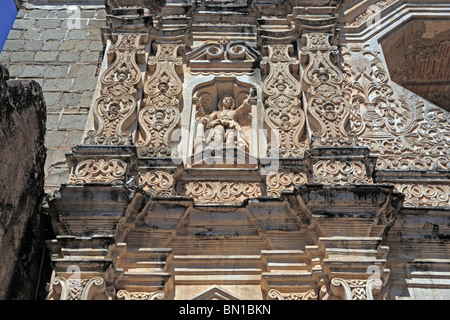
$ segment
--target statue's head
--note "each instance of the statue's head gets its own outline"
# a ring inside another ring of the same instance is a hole
[[[230,110],[234,109],[235,105],[234,99],[230,96],[225,96],[220,103],[219,107],[221,108],[219,109],[225,109]]]

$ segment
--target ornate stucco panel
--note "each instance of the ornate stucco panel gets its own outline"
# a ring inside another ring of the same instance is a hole
[[[303,63],[305,66],[302,73],[302,81],[304,93],[307,102],[308,120],[311,131],[311,143],[312,147],[352,147],[357,145],[354,133],[349,130],[348,123],[350,112],[347,99],[344,95],[343,88],[343,76],[342,72],[334,63],[335,57],[338,53],[336,46],[330,44],[330,39],[335,35],[326,33],[312,32],[303,35],[303,44],[301,52]]]
[[[96,100],[93,106],[93,110],[95,125],[96,129],[88,132],[84,142],[86,144],[99,145],[132,145],[132,133],[130,129],[133,125],[136,118],[137,98],[137,91],[142,85],[142,78],[140,69],[137,63],[141,63],[145,54],[145,48],[144,44],[148,41],[148,35],[139,33],[120,33],[113,35],[114,44],[110,46],[106,57],[111,64],[100,77],[100,95]]]
[[[176,44],[156,44],[157,51],[155,56],[149,56],[148,63],[149,76],[144,85],[144,95],[139,113],[139,129],[136,144],[139,148],[138,149],[139,156],[146,157],[170,157],[175,147],[171,137],[174,129],[179,125],[180,117],[180,101],[182,90],[182,82],[179,76],[181,71],[182,59],[178,54],[181,46]]]
[[[305,114],[301,106],[300,96],[301,92],[299,82],[294,75],[298,69],[299,62],[291,56],[294,48],[291,44],[272,44],[266,46],[267,55],[262,59],[261,66],[267,75],[262,85],[263,91],[263,99],[265,107],[264,122],[270,131],[274,131],[278,137],[271,137],[271,142],[269,146],[268,154],[275,154],[282,158],[299,158],[303,157],[305,150],[308,146],[308,142],[305,139]]]

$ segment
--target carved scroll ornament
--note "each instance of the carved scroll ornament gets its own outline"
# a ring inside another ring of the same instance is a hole
[[[103,278],[99,277],[88,279],[66,279],[62,277],[57,277],[50,283],[49,292],[46,299],[49,300],[114,300],[115,294],[115,288],[111,286],[107,286]]]
[[[401,185],[397,184],[399,185],[395,185],[395,190],[401,192],[405,195],[405,199],[403,205],[406,207],[424,206],[437,207],[450,207],[450,185],[433,185],[407,184]]]
[[[168,196],[172,195],[172,190],[174,182],[173,175],[163,171],[156,171],[154,172],[147,172],[139,176],[139,184],[144,190],[149,192],[157,196]]]
[[[180,120],[179,101],[182,89],[182,82],[178,75],[183,60],[178,55],[179,45],[167,44],[157,44],[157,55],[149,57],[148,68],[151,75],[144,85],[144,94],[143,105],[139,113],[139,121],[140,127],[138,139],[136,143],[139,155],[146,157],[170,157],[175,146],[171,139],[171,135],[173,131],[177,126]]]
[[[194,198],[195,202],[203,204],[220,203],[239,203],[248,198],[253,198],[262,196],[261,187],[259,183],[245,183],[223,182],[191,182],[186,184],[186,196],[190,196]]]
[[[273,289],[272,289],[268,292],[268,296],[267,296],[269,300],[318,300],[318,296],[314,290],[312,289],[305,292],[299,293],[282,293],[277,290]]]
[[[97,182],[100,183],[123,183],[125,176],[127,164],[121,160],[117,159],[106,160],[102,159],[98,160],[91,159],[80,162],[71,173],[68,184],[80,184]]]
[[[264,71],[270,70],[263,84],[263,89],[265,109],[264,120],[267,126],[274,131],[278,132],[279,138],[277,143],[272,143],[269,147],[271,153],[276,152],[282,158],[303,157],[305,150],[308,146],[304,136],[305,120],[305,115],[301,107],[301,103],[299,97],[301,92],[299,82],[292,74],[293,67],[298,67],[298,61],[290,56],[293,49],[292,45],[288,44],[281,44],[277,45],[267,45],[268,56],[264,57],[261,64]]]
[[[292,190],[297,185],[302,184],[307,182],[307,178],[306,174],[302,172],[298,173],[288,172],[280,172],[275,173],[271,173],[266,177],[267,193],[268,196],[276,197],[280,196],[282,191],[287,190]]]
[[[121,289],[117,293],[117,300],[165,300],[165,293],[161,291],[151,292],[129,292],[126,290]]]
[[[145,55],[144,45],[148,39],[147,34],[123,33],[112,35],[116,42],[109,49],[107,53],[109,62],[113,61],[108,68],[100,77],[101,89],[101,95],[96,101],[94,105],[94,118],[96,126],[96,130],[90,130],[84,142],[86,144],[117,145],[128,145],[132,143],[132,133],[128,130],[136,117],[136,99],[137,89],[141,87],[141,72],[137,64]]]
[[[302,55],[307,63],[303,73],[303,83],[307,98],[308,120],[313,129],[311,145],[314,147],[351,147],[357,145],[354,134],[348,130],[349,108],[346,98],[344,97],[342,88],[343,82],[343,76],[341,71],[332,61],[332,57],[338,53],[337,48],[329,44],[329,38],[333,35],[325,33],[310,33],[303,36],[307,43],[302,51]]]
[[[342,161],[320,160],[315,163],[313,167],[313,175],[314,181],[318,183],[329,184],[347,185],[348,184],[372,184],[373,180],[372,177],[368,177],[365,164],[360,161]]]

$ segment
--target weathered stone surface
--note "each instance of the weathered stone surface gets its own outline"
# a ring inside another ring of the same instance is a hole
[[[35,299],[37,291],[44,289],[38,281],[39,277],[46,274],[41,274],[41,260],[44,254],[44,241],[48,231],[48,222],[41,212],[41,207],[44,196],[44,164],[46,157],[46,150],[44,143],[46,116],[46,108],[40,86],[35,81],[8,81],[8,70],[0,64],[0,128],[0,165],[2,169],[0,175],[0,191],[2,195],[0,199],[0,253],[2,260],[0,271],[0,299]]]
[[[83,106],[84,110],[90,107],[96,82],[96,72],[103,49],[102,41],[99,30],[105,23],[104,6],[97,3],[95,7],[84,8],[80,7],[80,18],[76,24],[70,24],[71,18],[77,17],[76,12],[68,7],[39,5],[29,3],[21,8],[0,57],[0,62],[7,66],[13,79],[33,79],[40,83],[47,105],[48,112],[59,113],[59,119],[67,111],[72,112],[81,110],[77,104],[81,93],[85,102]],[[47,139],[49,148],[55,148],[62,146],[57,143],[63,143],[66,149],[74,146],[64,144],[78,140],[78,138],[71,138],[66,127],[58,134],[58,127],[53,127],[54,121],[50,121],[47,125],[48,131],[52,136]],[[85,123],[76,124],[77,129],[83,127]],[[74,110],[66,110],[68,106],[76,108]],[[50,194],[54,189],[46,189]],[[45,169],[52,170],[52,165]],[[74,136],[80,136],[77,131]],[[69,69],[73,72],[68,75]],[[69,100],[68,97],[77,97]]]

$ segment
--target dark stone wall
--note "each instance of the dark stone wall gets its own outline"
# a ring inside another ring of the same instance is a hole
[[[44,167],[46,156],[46,149],[44,145],[46,118],[46,107],[40,85],[34,81],[17,81],[9,80],[9,73],[7,69],[0,65],[0,237],[0,299],[6,300],[35,299],[38,288],[42,293],[42,285],[38,285],[43,263],[41,258],[45,257],[44,241],[50,231],[46,217],[40,212],[44,195]]]

